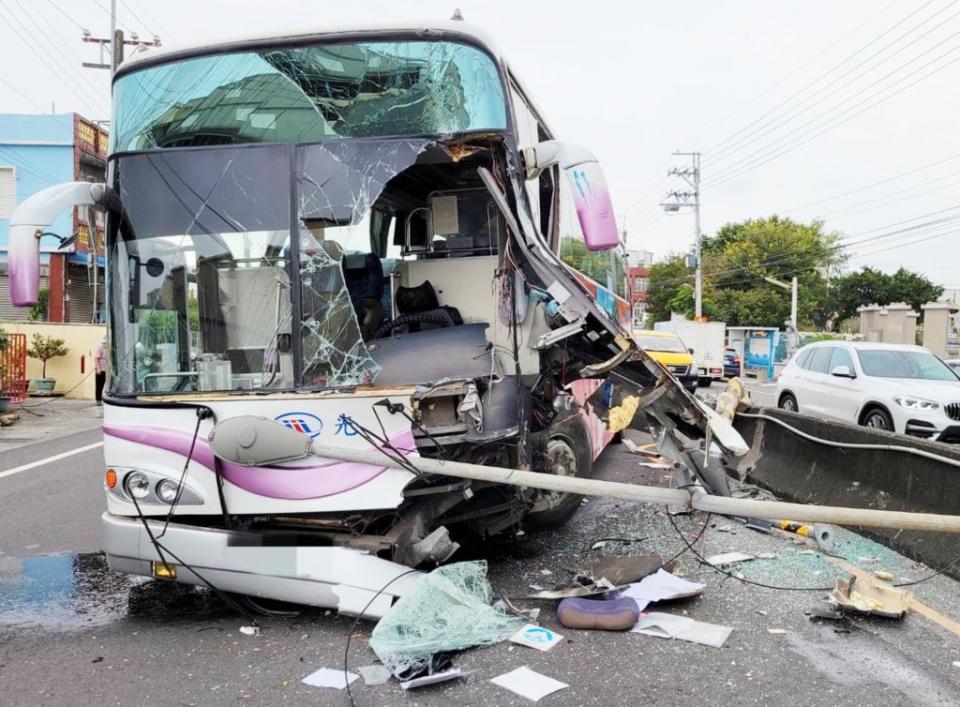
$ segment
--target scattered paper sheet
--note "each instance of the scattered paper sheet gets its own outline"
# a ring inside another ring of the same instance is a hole
[[[563,640],[563,636],[545,628],[532,624],[527,624],[509,639],[511,642],[544,651],[548,651],[555,645]]]
[[[648,604],[660,601],[692,597],[704,593],[705,585],[680,578],[660,568],[656,573],[643,578],[640,582],[631,583],[622,593],[623,596],[634,599],[640,611],[644,610]]]
[[[546,696],[569,686],[564,683],[538,673],[524,666],[492,679],[489,681],[535,702]]]
[[[740,552],[730,552],[711,556],[707,558],[707,562],[714,566],[728,566],[747,561],[757,559],[752,555]]]
[[[301,682],[305,684],[317,687],[323,687],[339,689],[343,689],[357,679],[358,675],[339,669],[332,669],[324,667],[305,677]]]
[[[409,680],[400,683],[401,688],[405,690],[413,689],[425,686],[465,677],[465,675],[460,668],[454,668],[442,672],[426,675]]]
[[[637,633],[654,636],[660,638],[672,638],[720,648],[728,638],[733,629],[730,627],[702,622],[687,617],[661,612],[650,612],[641,615],[637,623],[631,631]]]

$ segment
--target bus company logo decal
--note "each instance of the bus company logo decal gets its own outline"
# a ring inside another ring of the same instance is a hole
[[[311,439],[317,437],[321,433],[323,426],[322,420],[318,417],[309,413],[301,412],[290,412],[279,415],[274,419],[289,429],[308,435]]]

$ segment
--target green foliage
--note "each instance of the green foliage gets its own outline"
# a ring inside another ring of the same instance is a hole
[[[692,288],[694,276],[691,268],[687,267],[683,257],[677,255],[667,260],[652,264],[649,269],[647,295],[647,315],[653,322],[670,320],[671,302],[678,295],[678,291],[685,285]]]
[[[693,285],[685,283],[680,285],[676,292],[668,303],[669,311],[681,313],[689,319],[693,319],[696,313],[695,300],[695,289]],[[705,316],[712,318],[716,310],[713,300],[707,297],[702,297],[702,311]]]
[[[943,288],[934,284],[924,276],[901,268],[891,276],[869,267],[863,267],[860,271],[852,272],[833,279],[830,284],[829,299],[830,306],[836,315],[837,322],[856,315],[858,307],[871,304],[887,305],[893,302],[905,302],[918,311],[922,304],[935,300],[943,293]]]
[[[826,288],[821,272],[842,262],[837,245],[839,235],[824,231],[822,222],[800,223],[774,215],[768,218],[728,224],[704,240],[701,248],[704,274],[703,311],[709,317],[731,325],[780,326],[790,317],[790,292],[765,281],[769,277],[789,283],[793,276],[798,276],[798,315],[801,322],[825,321],[824,306]],[[671,311],[681,311],[689,316],[693,315],[692,290],[688,293],[684,287],[692,282],[692,271],[685,266],[682,258],[677,257],[651,267],[648,308],[654,315],[654,321],[668,319]]]
[[[49,292],[48,288],[41,288],[38,293],[38,303],[30,308],[27,313],[27,319],[30,321],[46,321],[48,317],[48,312]]]
[[[611,287],[621,297],[625,296],[625,275],[623,259],[617,251],[589,251],[582,239],[572,236],[562,236],[560,243],[560,257],[563,262],[605,287]],[[608,275],[613,275],[614,283],[608,283]]]
[[[42,373],[42,377],[46,378],[46,367],[47,361],[53,358],[67,355],[70,349],[66,348],[64,339],[56,338],[35,333],[31,339],[31,343],[27,350],[28,355],[32,358],[40,360],[43,364]]]

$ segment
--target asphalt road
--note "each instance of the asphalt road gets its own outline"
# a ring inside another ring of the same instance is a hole
[[[97,519],[105,504],[101,495],[102,457],[96,448],[3,477],[3,472],[97,442],[97,432],[90,431],[0,453],[0,703],[7,705],[119,704],[347,704],[346,693],[301,685],[302,678],[320,667],[343,668],[346,638],[353,633],[348,663],[352,669],[374,662],[367,641],[372,624],[311,610],[295,617],[261,619],[262,634],[248,637],[238,630],[246,621],[203,592],[179,593],[173,586],[119,577],[105,570],[97,549]],[[506,643],[462,652],[454,664],[471,674],[466,680],[404,693],[394,681],[374,688],[355,681],[353,693],[357,705],[521,705],[528,701],[490,683],[489,679],[524,665],[570,685],[541,701],[546,705],[689,704],[957,704],[960,700],[959,636],[914,612],[903,621],[857,619],[841,623],[812,621],[804,611],[822,603],[823,591],[787,591],[757,587],[723,577],[686,554],[678,572],[708,585],[702,598],[656,607],[735,628],[722,649],[634,634],[566,630],[557,624],[551,602],[541,602],[543,624],[564,634],[565,640],[546,653]],[[485,547],[493,589],[513,597],[524,595],[530,583],[548,586],[612,549],[627,553],[653,550],[667,557],[684,547],[661,509],[598,499],[587,501],[567,527]],[[745,578],[782,586],[824,587],[842,574],[835,566],[790,540],[754,532],[724,518],[713,518],[697,547],[704,555],[734,550],[776,555],[739,566]],[[908,579],[922,577],[926,569],[857,536],[841,533],[839,553],[868,570],[881,568]],[[619,444],[602,455],[597,474],[603,478],[650,483],[661,480],[662,472],[646,469]],[[960,619],[960,588],[954,580],[938,577],[913,588],[919,599],[948,617]],[[703,515],[676,517],[680,529],[692,539],[704,523]],[[612,537],[642,540],[592,551],[595,540]]]

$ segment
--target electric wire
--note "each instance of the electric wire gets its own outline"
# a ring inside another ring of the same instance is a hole
[[[904,67],[939,47],[948,40],[960,36],[959,30],[897,69],[838,103],[823,111],[775,140],[719,169],[711,181],[703,186],[707,188],[717,186],[767,163],[848,122],[854,118],[916,85],[921,81],[955,63],[960,57],[956,57],[952,60],[878,100],[859,111],[855,110],[881,95],[890,88],[917,74],[930,66],[960,50],[960,44],[954,46],[950,49],[851,106],[837,113],[837,109],[872,88]],[[828,117],[826,121],[795,137],[791,137],[824,117]],[[833,122],[842,117],[839,122]],[[786,145],[779,144],[787,141]]]
[[[714,153],[721,147],[766,118],[772,113],[788,103],[822,80],[826,78],[849,61],[933,3],[934,0],[928,0],[924,4],[912,11],[838,63],[806,84],[800,89],[767,111],[755,120],[705,151],[707,153]]]
[[[165,567],[170,567],[172,563],[167,562],[166,556],[168,555],[199,579],[207,588],[217,594],[225,604],[233,608],[248,619],[253,626],[259,629],[259,624],[251,612],[227,593],[219,589],[192,566],[185,562],[156,538],[151,529],[148,521],[142,511],[137,498],[130,491],[125,481],[124,489],[133,502],[138,516],[152,545],[156,551],[161,561]]]
[[[878,181],[849,190],[843,192],[832,196],[823,198],[794,207],[783,210],[783,213],[790,213],[803,210],[815,205],[839,199],[843,197],[894,181],[903,177],[911,175],[960,158],[960,153],[958,153],[892,176]]]
[[[789,116],[789,112],[772,119],[768,123],[749,133],[724,149],[708,151],[713,162],[720,162],[741,149],[738,145],[742,145],[749,141],[754,141],[767,135],[788,124],[808,110],[825,101],[887,61],[919,41],[930,35],[929,31],[915,38],[889,56],[860,73],[852,79],[837,85],[837,81],[845,78],[901,40],[905,38],[954,4],[956,0],[952,1],[914,27],[901,35],[867,58],[816,91],[807,98],[811,99],[815,97],[823,90],[833,88],[830,92],[820,98],[814,103],[806,107],[801,104],[793,109],[796,113],[793,117]],[[921,54],[846,99],[849,100],[908,65],[939,45],[935,45]],[[960,14],[956,12],[933,29],[941,27]],[[786,116],[786,121],[776,122]]]
[[[44,42],[38,42],[35,36],[26,24],[22,22],[18,14],[10,9],[4,0],[0,0],[0,5],[10,16],[3,13],[0,17],[13,31],[21,41],[40,61],[54,76],[90,110],[95,114],[100,112],[100,108],[94,107],[83,92],[83,88],[76,83],[75,79],[64,80],[63,67],[58,68],[52,61],[48,61],[48,56],[37,48],[44,45]],[[26,41],[24,35],[32,39],[34,41]],[[15,20],[17,25],[12,24]]]

